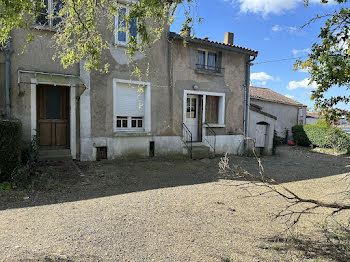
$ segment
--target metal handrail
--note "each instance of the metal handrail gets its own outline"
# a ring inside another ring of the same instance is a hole
[[[188,127],[184,124],[186,123],[182,123],[183,131],[182,139],[188,150],[189,155],[192,160],[192,145],[193,143],[192,138],[192,134]]]
[[[217,66],[211,66],[203,64],[196,64],[196,68],[200,70],[206,70],[208,71],[220,73],[223,69],[224,71],[224,68]]]
[[[216,132],[210,127],[211,126],[207,123],[202,124],[207,127],[207,133],[205,137],[204,135],[204,139],[208,142],[209,145],[213,150],[215,156],[216,148]],[[209,136],[213,137],[212,141],[211,139],[210,141]]]

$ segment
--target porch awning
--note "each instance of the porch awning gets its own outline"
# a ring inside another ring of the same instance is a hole
[[[36,82],[39,84],[61,85],[66,86],[73,86],[77,87],[82,86],[84,85],[80,78],[76,76],[55,75],[44,74],[36,74]]]

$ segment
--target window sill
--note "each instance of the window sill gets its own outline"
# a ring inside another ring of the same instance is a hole
[[[224,128],[227,126],[224,124],[213,124],[207,123],[204,125],[202,126],[205,127],[205,128],[209,126],[209,127],[214,128]]]
[[[57,32],[57,29],[54,27],[46,25],[35,25],[37,24],[31,26],[32,29],[41,30],[53,32]]]
[[[213,70],[201,69],[196,68],[195,71],[195,73],[210,75],[222,76],[225,75],[221,72],[218,72]]]
[[[117,137],[140,137],[151,136],[151,134],[150,132],[142,131],[134,131],[126,130],[124,131],[118,131],[114,132],[114,136]]]

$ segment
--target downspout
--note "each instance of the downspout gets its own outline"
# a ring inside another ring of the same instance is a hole
[[[256,54],[251,60],[249,55],[248,57],[247,55],[246,64],[246,70],[245,89],[245,103],[244,122],[244,137],[248,137],[249,135],[249,120],[250,100],[250,66],[252,65],[251,62],[253,62],[256,58]],[[248,145],[247,140],[244,140],[244,147],[246,151],[248,149]]]
[[[4,50],[5,52],[5,93],[6,117],[9,118],[11,117],[11,111],[10,92],[10,83],[11,73],[10,69],[11,65],[11,61],[10,58],[12,50],[11,49],[11,40],[9,39]]]

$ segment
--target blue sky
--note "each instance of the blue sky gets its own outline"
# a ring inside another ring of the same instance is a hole
[[[322,25],[322,21],[310,25],[302,29],[299,28],[306,23],[317,14],[331,13],[341,5],[335,4],[320,5],[318,0],[312,0],[308,8],[304,7],[302,0],[197,0],[197,15],[203,19],[202,23],[195,25],[195,35],[202,38],[207,36],[211,40],[223,42],[224,32],[233,32],[235,35],[234,44],[258,50],[259,54],[251,69],[252,74],[251,83],[256,86],[267,87],[271,89],[305,104],[312,108],[314,103],[310,99],[310,93],[315,85],[307,86],[309,73],[293,71],[294,57],[306,56],[312,45],[317,39],[318,34]],[[185,8],[181,6],[171,30],[179,32],[183,21],[181,14]],[[350,95],[349,91],[344,88],[332,88],[326,95]],[[273,60],[287,59],[288,57],[293,59],[276,62],[266,62]],[[350,109],[350,105],[340,105],[341,108]]]

